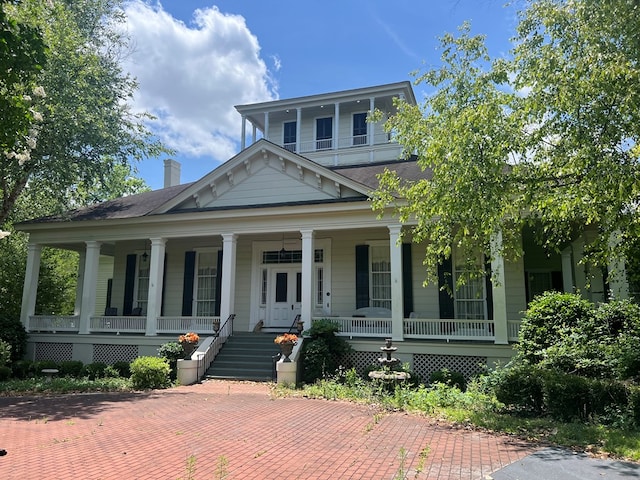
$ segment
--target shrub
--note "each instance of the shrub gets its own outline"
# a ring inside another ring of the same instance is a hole
[[[485,383],[492,386],[496,397],[498,401],[518,411],[536,414],[540,414],[543,410],[544,406],[543,387],[543,371],[538,367],[522,363],[497,369],[489,374]]]
[[[457,387],[460,391],[464,392],[466,389],[466,380],[463,374],[459,372],[452,372],[445,368],[431,373],[429,380],[430,383],[442,383],[451,386]]]
[[[54,361],[50,360],[44,360],[42,361],[32,362],[30,365],[30,370],[29,374],[35,377],[39,377],[44,375],[42,372],[43,369],[58,369],[59,367],[58,363]]]
[[[12,371],[10,367],[4,365],[0,365],[0,381],[5,381],[9,379],[11,377]]]
[[[28,335],[19,319],[12,319],[0,317],[0,339],[10,344],[11,346],[11,361],[17,361],[22,359],[26,352],[27,342]]]
[[[183,346],[178,342],[168,342],[163,344],[158,348],[158,352],[159,356],[165,358],[170,362],[174,362],[180,359],[184,359],[185,353]]]
[[[12,370],[14,378],[23,379],[27,379],[32,371],[32,360],[19,360],[12,363]]]
[[[531,363],[537,363],[541,361],[545,350],[549,347],[563,341],[580,321],[590,322],[594,314],[593,305],[576,294],[547,292],[537,297],[530,303],[522,321],[519,337],[519,342],[515,347],[525,360]]]
[[[117,371],[119,376],[124,378],[128,378],[131,376],[130,363],[125,361],[117,361],[112,364],[112,367]]]
[[[304,332],[306,338],[303,344],[303,368],[302,378],[305,383],[312,383],[321,378],[325,378],[335,375],[340,362],[352,349],[348,342],[336,335],[340,330],[339,325],[328,319],[315,320],[312,325],[308,330]]]
[[[132,384],[135,389],[144,389],[165,388],[170,385],[169,372],[170,374],[170,367],[168,361],[163,358],[147,356],[148,357],[137,357],[131,364],[131,376]]]
[[[94,362],[89,364],[85,365],[82,371],[82,375],[88,377],[89,380],[94,380],[98,378],[103,378],[105,370],[107,366],[104,362]]]
[[[80,377],[82,373],[84,365],[82,361],[64,361],[59,363],[59,371],[61,376]]]
[[[0,366],[4,366],[6,365],[10,362],[11,358],[11,352],[12,348],[10,344],[9,343],[2,340],[0,340]]]

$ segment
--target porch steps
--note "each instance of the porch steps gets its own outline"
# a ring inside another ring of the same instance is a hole
[[[229,337],[205,375],[205,378],[218,379],[227,379],[261,381],[270,381],[274,379],[274,368],[273,357],[279,353],[280,349],[273,343],[277,334],[254,333],[235,333]]]

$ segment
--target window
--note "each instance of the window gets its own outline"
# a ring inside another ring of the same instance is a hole
[[[485,277],[479,277],[466,280],[465,284],[455,290],[454,299],[455,317],[458,319],[483,320],[487,318],[486,309],[486,304]],[[454,271],[454,286],[460,275],[466,271],[464,264],[460,265],[456,264]]]
[[[137,256],[136,281],[137,288],[136,291],[136,307],[141,308],[141,314],[145,315],[147,311],[149,288],[150,264],[150,256],[145,253]]]
[[[285,122],[283,125],[283,144],[284,148],[295,153],[296,149],[296,131],[297,125],[295,120],[291,122]]]
[[[325,117],[316,119],[316,150],[328,149],[332,148],[333,126],[332,117]]]
[[[323,267],[317,267],[316,270],[316,307],[322,307],[323,305],[324,279],[323,276],[324,274]]]
[[[367,144],[367,113],[355,113],[353,116],[353,145],[363,145]]]
[[[217,265],[217,252],[209,251],[211,252],[198,252],[197,257],[197,268],[195,273],[194,292],[194,311],[196,316],[214,316],[215,312]]]
[[[378,246],[372,245],[370,248],[370,263],[371,261],[370,276],[371,280],[370,282],[371,288],[370,292],[371,302],[370,306],[375,307],[381,307],[391,309],[391,273],[390,252],[388,246]]]

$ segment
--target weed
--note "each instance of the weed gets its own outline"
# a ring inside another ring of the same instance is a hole
[[[196,466],[196,456],[192,454],[187,458],[186,463],[186,475],[185,477],[181,477],[177,480],[194,480],[195,478]]]
[[[226,478],[228,474],[227,471],[228,462],[227,458],[223,455],[222,455],[218,457],[218,462],[215,479],[218,480],[222,480]]]
[[[407,451],[404,447],[400,447],[399,454],[400,464],[398,470],[392,480],[406,480],[405,464],[407,456],[408,455]]]

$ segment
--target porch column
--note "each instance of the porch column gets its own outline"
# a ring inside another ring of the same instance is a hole
[[[245,149],[246,141],[245,136],[246,138],[246,116],[242,114],[241,133],[241,151]]]
[[[302,290],[301,294],[301,319],[308,329],[311,325],[312,310],[313,300],[313,278],[314,252],[314,230],[301,230],[302,248],[302,271],[301,286]]]
[[[339,127],[340,105],[337,101],[335,104],[334,113],[335,118],[334,127],[334,135],[333,150],[337,150],[339,148],[338,144],[339,140],[339,131],[340,133]]]
[[[629,288],[626,269],[625,259],[618,257],[610,257],[608,263],[608,274],[609,292],[605,293],[611,297],[620,300],[629,298]],[[612,247],[616,247],[620,241],[620,233],[616,232],[609,237],[609,245]]]
[[[100,249],[101,243],[96,241],[87,241],[86,245],[85,264],[82,291],[82,298],[80,311],[79,330],[78,334],[90,334],[90,317],[95,314],[96,296],[96,291],[99,263]]]
[[[256,125],[252,124],[252,144],[256,142],[257,138],[257,129]]]
[[[391,266],[391,299],[392,321],[392,339],[395,341],[403,341],[403,319],[404,315],[403,292],[402,259],[402,246],[400,239],[401,225],[388,225],[389,233],[390,258]]]
[[[375,130],[375,124],[372,122],[368,122],[368,123],[369,145],[372,146],[375,144],[374,138]],[[375,97],[371,97],[369,102],[370,104],[369,110],[369,114],[372,115],[375,111]]]
[[[490,247],[492,260],[491,261],[492,280],[493,314],[495,344],[508,344],[508,321],[507,314],[505,274],[504,257],[498,253],[502,247],[502,234],[499,230],[492,238]]]
[[[301,107],[297,107],[296,112],[296,148],[295,152],[298,153],[302,152],[301,139],[301,135],[302,115],[301,111],[302,111]]]
[[[145,336],[153,336],[157,335],[157,321],[161,311],[165,250],[166,238],[151,238],[151,249],[150,262],[149,283],[148,298],[145,327]]]
[[[569,293],[575,292],[574,280],[573,279],[573,269],[572,254],[571,247],[567,247],[562,251],[561,256],[562,273],[563,281],[563,291]]]
[[[269,120],[270,120],[269,116],[269,112],[265,112],[264,117],[265,115],[265,120],[264,122],[265,126],[264,128],[263,137],[265,140],[269,140]]]
[[[220,313],[221,325],[234,312],[236,263],[237,234],[222,234],[223,244],[222,279],[221,292]]]
[[[28,249],[27,260],[24,284],[23,285],[23,291],[21,311],[21,322],[27,332],[29,331],[29,317],[35,314],[35,309],[41,256],[42,246],[34,243],[28,243]]]
[[[77,277],[76,296],[74,310],[74,315],[79,316],[81,311],[81,307],[83,290],[84,278],[84,274],[86,259],[86,251],[80,251],[79,254],[78,266]]]

